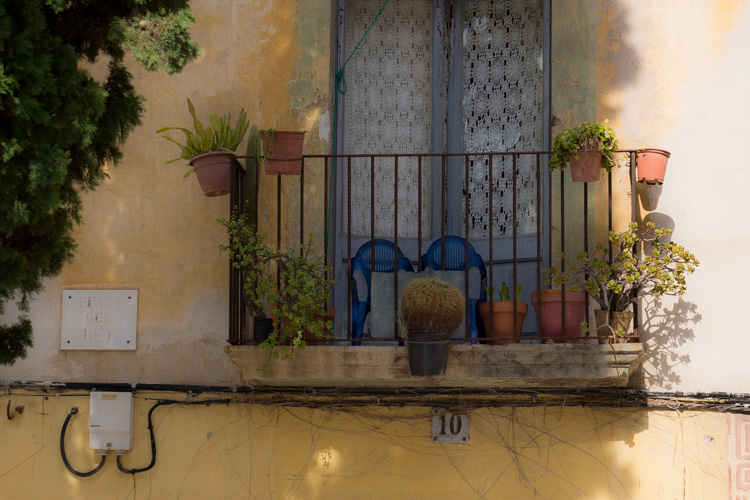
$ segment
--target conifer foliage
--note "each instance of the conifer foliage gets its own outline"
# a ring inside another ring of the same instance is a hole
[[[27,348],[32,346],[31,323],[26,315],[30,296],[41,289],[43,279],[58,274],[65,262],[72,258],[76,246],[72,236],[73,225],[81,223],[79,191],[95,188],[105,176],[104,163],[116,163],[122,156],[120,148],[130,131],[140,123],[143,101],[132,85],[131,75],[123,64],[125,52],[130,51],[136,60],[148,69],[175,73],[199,54],[198,46],[190,40],[188,30],[194,19],[185,0],[0,0],[0,314],[9,300],[17,300],[22,315],[0,326],[0,364],[9,364],[26,356]],[[109,66],[105,81],[95,81],[79,62],[100,60]]]

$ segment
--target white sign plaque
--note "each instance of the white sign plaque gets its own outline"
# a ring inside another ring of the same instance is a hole
[[[138,290],[63,290],[61,345],[61,350],[136,350],[137,305]]]

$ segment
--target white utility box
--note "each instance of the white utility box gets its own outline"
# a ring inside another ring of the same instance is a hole
[[[120,456],[132,448],[134,404],[132,393],[126,392],[99,392],[93,391],[90,395],[89,436],[89,449],[97,450],[100,455],[105,455],[108,451],[113,450]]]

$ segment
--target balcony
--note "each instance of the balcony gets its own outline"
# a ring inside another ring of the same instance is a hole
[[[259,347],[243,302],[240,271],[230,269],[230,328],[227,351],[233,363],[242,368],[243,380],[249,385],[332,387],[443,387],[499,388],[504,387],[626,387],[640,365],[642,346],[638,341],[639,321],[637,306],[630,343],[600,344],[592,327],[587,331],[571,327],[562,305],[562,333],[552,338],[539,330],[541,298],[532,299],[531,292],[545,288],[542,271],[559,252],[590,251],[596,242],[606,242],[619,209],[629,204],[631,221],[636,216],[635,181],[636,151],[621,151],[622,172],[603,173],[599,183],[572,183],[566,170],[550,174],[546,166],[547,152],[401,155],[306,155],[300,176],[262,178],[263,201],[270,214],[266,234],[271,234],[277,249],[305,243],[309,232],[318,235],[316,248],[335,273],[337,283],[328,304],[335,307],[334,338],[322,345],[309,345],[293,360],[268,362],[266,370],[257,370],[267,362],[268,351]],[[466,300],[465,318],[460,328],[452,334],[447,373],[441,376],[415,377],[408,372],[407,353],[395,315],[402,285],[420,272],[440,277],[459,287]],[[514,331],[521,321],[521,342],[489,335],[493,328],[492,314],[483,321],[478,304],[498,300],[492,289],[499,290],[504,281],[511,291],[522,284],[521,301],[512,300],[515,313],[524,301],[530,305],[525,319],[514,319]],[[259,182],[248,192],[243,168],[236,168],[230,206],[242,207],[245,197],[259,200]],[[391,247],[389,272],[377,272],[378,246]],[[584,320],[594,326],[593,307],[586,295]]]

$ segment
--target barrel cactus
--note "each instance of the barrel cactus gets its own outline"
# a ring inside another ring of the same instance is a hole
[[[459,289],[438,279],[432,278],[418,278],[411,281],[404,287],[401,297],[401,316],[407,332],[439,331],[450,332],[456,329],[460,324],[464,314],[465,300],[463,295]]]

